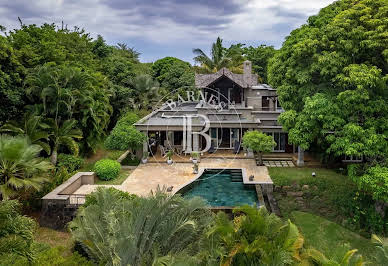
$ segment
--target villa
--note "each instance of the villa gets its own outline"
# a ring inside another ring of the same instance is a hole
[[[266,84],[259,84],[257,75],[252,73],[252,65],[250,61],[245,61],[243,65],[243,74],[236,74],[224,67],[216,73],[210,74],[195,74],[195,88],[201,92],[201,97],[196,99],[188,92],[186,101],[180,96],[177,102],[170,101],[135,124],[136,128],[146,134],[151,141],[144,143],[143,153],[149,152],[154,154],[172,149],[179,154],[183,153],[187,154],[193,151],[203,151],[216,152],[222,150],[233,150],[239,153],[242,137],[247,130],[258,130],[274,137],[276,144],[272,152],[281,153],[296,153],[296,147],[288,143],[288,134],[283,131],[282,127],[278,122],[278,116],[283,112],[275,89]],[[298,165],[303,165],[303,150],[298,149]]]

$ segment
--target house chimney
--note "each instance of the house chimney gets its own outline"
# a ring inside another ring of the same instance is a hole
[[[248,88],[249,87],[252,85],[252,65],[251,61],[247,60],[243,62],[243,78],[244,82]]]

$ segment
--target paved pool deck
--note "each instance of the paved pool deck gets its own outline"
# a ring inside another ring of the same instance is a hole
[[[197,178],[197,174],[193,174],[193,163],[173,163],[171,166],[164,162],[162,163],[154,163],[140,164],[128,177],[121,185],[111,186],[118,189],[141,196],[147,195],[152,191],[156,190],[158,186],[173,187],[172,193],[178,191],[181,187]],[[201,162],[199,164],[199,169],[214,168],[234,169],[245,168],[247,178],[253,174],[254,178],[252,181],[246,181],[246,183],[255,184],[272,184],[272,181],[269,175],[267,167],[263,166],[256,166],[256,163],[254,159],[238,159],[216,158],[201,158]],[[99,187],[99,185],[83,185],[73,194],[84,195],[89,194]]]

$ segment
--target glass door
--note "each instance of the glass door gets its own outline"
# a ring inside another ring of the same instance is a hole
[[[240,130],[238,128],[234,128],[232,129],[231,130],[231,147],[234,148],[235,148],[235,144],[238,143],[239,143],[240,139]]]

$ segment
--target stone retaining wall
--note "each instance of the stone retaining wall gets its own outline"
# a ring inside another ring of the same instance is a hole
[[[75,217],[77,209],[80,205],[79,201],[70,200],[72,196],[71,194],[73,193],[83,185],[90,184],[94,184],[96,176],[94,172],[78,172],[62,184],[46,195],[42,199],[42,211],[40,221],[41,226],[43,226],[55,229],[63,229],[69,221],[70,221]]]

